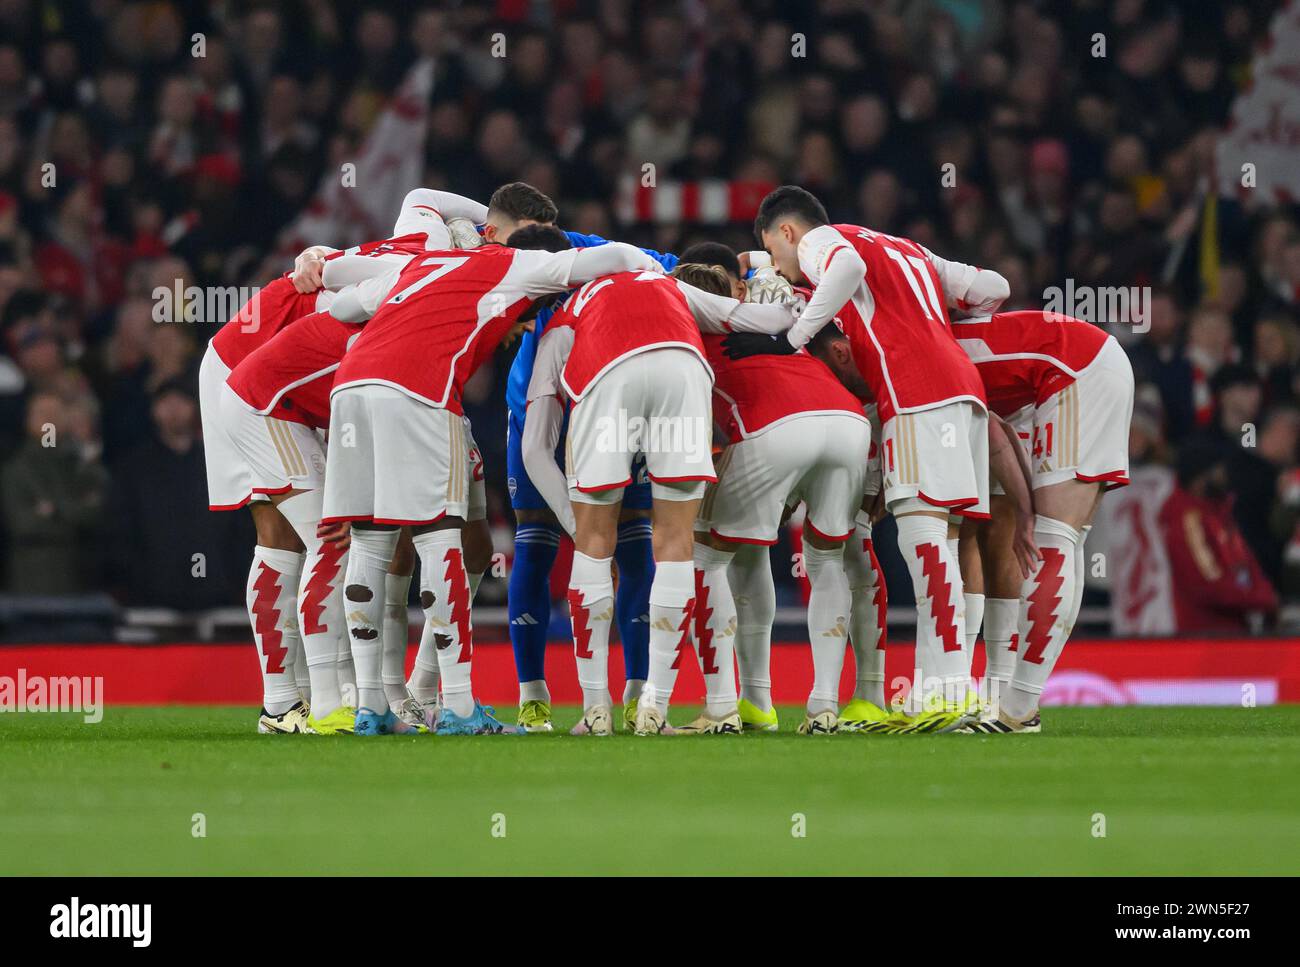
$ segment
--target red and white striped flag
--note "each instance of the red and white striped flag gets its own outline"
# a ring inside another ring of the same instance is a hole
[[[749,222],[756,216],[761,201],[776,185],[771,183],[714,179],[694,181],[660,181],[655,187],[646,187],[637,176],[629,175],[620,182],[616,207],[616,215],[623,224],[644,223],[668,224],[687,223],[715,225]]]

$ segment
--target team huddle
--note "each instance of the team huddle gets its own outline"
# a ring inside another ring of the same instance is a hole
[[[1083,588],[1083,545],[1103,491],[1126,483],[1134,377],[1115,339],[1087,323],[1043,311],[999,312],[1010,291],[1000,274],[940,258],[915,242],[852,225],[831,225],[819,201],[800,187],[778,187],[761,202],[754,230],[765,251],[739,254],[719,243],[700,243],[675,256],[557,229],[555,203],[526,183],[498,188],[487,206],[451,193],[418,188],[406,196],[391,236],[341,251],[317,245],[298,255],[293,271],[267,284],[210,342],[199,377],[211,510],[250,508],[258,536],[245,596],[264,683],[259,732],[374,735],[422,732],[457,735],[553,730],[544,665],[552,567],[565,534],[575,544],[567,597],[584,712],[573,734],[611,735],[618,726],[640,735],[776,731],[769,660],[776,598],[768,548],[802,505],[802,564],[810,585],[807,626],[815,677],[799,732],[1039,732],[1038,700],[1077,619]],[[500,345],[518,345],[508,384],[507,482],[517,521],[509,594],[510,631],[520,685],[518,721],[506,726],[473,693],[473,599],[492,556],[482,460],[460,400],[466,383]],[[891,513],[916,597],[916,673],[906,704],[885,700],[885,594],[871,527]],[[707,704],[690,724],[669,725],[669,706],[681,662],[699,660]],[[406,676],[407,602],[417,556],[424,623],[413,671]],[[609,691],[610,640],[616,624],[626,669],[620,713]],[[840,681],[850,646],[856,667],[853,698],[840,707]],[[973,645],[982,632],[987,654],[982,688],[972,686]]]

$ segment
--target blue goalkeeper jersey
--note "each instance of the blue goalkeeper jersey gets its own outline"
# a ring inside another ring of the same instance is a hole
[[[533,332],[523,332],[520,337],[519,346],[508,376],[506,399],[510,414],[520,426],[524,422],[527,399],[527,392],[533,370],[538,342],[553,311],[549,309],[538,314]],[[596,235],[585,235],[574,232],[565,232],[574,248],[587,248],[607,244],[608,240]],[[642,249],[651,257],[660,263],[667,272],[673,270],[679,262],[677,255],[661,253],[652,250]]]

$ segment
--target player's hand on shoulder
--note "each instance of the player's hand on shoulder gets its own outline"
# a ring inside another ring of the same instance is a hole
[[[325,260],[322,248],[314,246],[306,249],[296,257],[292,277],[292,281],[296,291],[303,294],[309,294],[321,288],[323,283],[323,271]]]

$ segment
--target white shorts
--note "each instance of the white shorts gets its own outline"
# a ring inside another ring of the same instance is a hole
[[[887,508],[894,513],[900,512],[899,504],[911,509],[929,508],[946,509],[952,514],[980,518],[988,517],[989,486],[988,415],[983,408],[971,402],[959,401],[930,409],[896,415],[882,426],[883,489]]]
[[[805,526],[824,539],[835,541],[847,540],[854,530],[854,520],[861,505],[872,431],[869,422],[846,414],[811,414],[787,419],[724,449],[717,465],[718,481],[708,487],[696,527],[724,539],[750,544],[775,545],[785,506],[806,502]]]
[[[221,393],[231,372],[209,343],[201,362],[198,379],[200,413],[210,510],[235,510],[248,504],[251,494],[251,482],[242,458],[233,440],[222,423],[219,414]]]
[[[572,501],[603,504],[620,502],[624,488],[632,483],[632,463],[638,453],[644,454],[653,499],[684,500],[701,498],[705,482],[715,481],[711,457],[712,432],[711,379],[700,359],[685,349],[655,349],[622,360],[601,375],[571,411],[566,447],[567,476]]]
[[[1023,407],[1005,421],[1016,431],[1030,459],[1034,490],[1071,479],[1102,483],[1106,490],[1128,485],[1128,446],[1134,396],[1134,379],[1128,357],[1113,337],[1105,343],[1095,359],[1079,375],[1076,380],[1036,406]],[[993,493],[1005,493],[999,484],[995,486]]]
[[[246,407],[226,384],[230,371],[209,343],[201,364],[199,374],[199,395],[210,510],[235,510],[253,502],[267,501],[270,494],[284,493],[292,489],[314,489],[320,487],[325,464],[322,442],[318,433],[310,427],[259,416]]]
[[[334,393],[331,400],[331,441],[328,453],[323,520],[369,520],[375,523],[416,526],[433,523],[447,516],[469,519],[471,476],[468,424],[461,415],[423,403],[392,387],[373,384],[349,386]]]
[[[238,397],[226,384],[219,393],[218,420],[236,449],[234,459],[238,461],[251,493],[258,495],[282,494],[294,490],[313,490],[322,487],[326,463],[322,434],[312,427],[259,414]]]

